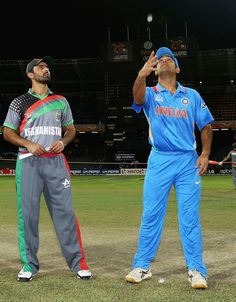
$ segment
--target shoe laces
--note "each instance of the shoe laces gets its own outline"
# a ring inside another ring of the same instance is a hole
[[[191,280],[195,280],[201,278],[203,278],[205,281],[206,279],[200,272],[196,270],[191,270],[193,271],[189,271],[189,278],[190,276]]]
[[[139,277],[141,276],[141,277],[148,272],[146,271],[148,270],[145,270],[140,268],[136,268],[133,270],[133,274]]]

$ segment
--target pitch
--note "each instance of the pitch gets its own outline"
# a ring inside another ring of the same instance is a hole
[[[74,207],[79,219],[86,258],[91,268],[94,278],[86,282],[79,281],[68,269],[60,250],[44,200],[41,201],[39,259],[41,264],[39,273],[30,284],[22,284],[16,281],[16,275],[21,266],[18,253],[17,236],[17,218],[14,177],[0,177],[0,238],[1,242],[0,255],[0,281],[1,285],[0,300],[5,302],[26,300],[35,302],[42,301],[72,301],[203,301],[236,301],[236,191],[233,187],[231,176],[203,176],[203,187],[201,207],[201,221],[203,234],[204,258],[209,272],[208,289],[204,291],[193,290],[188,282],[178,234],[177,211],[175,193],[171,191],[161,244],[155,260],[152,264],[153,279],[138,285],[127,284],[124,280],[125,275],[129,272],[135,250],[142,208],[142,193],[143,177],[139,176],[72,176],[72,183]]]

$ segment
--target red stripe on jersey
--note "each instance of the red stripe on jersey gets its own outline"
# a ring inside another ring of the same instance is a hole
[[[156,92],[158,92],[159,91],[157,86],[153,86],[152,89]]]
[[[25,116],[21,123],[20,128],[20,133],[21,133],[27,121],[27,116],[31,115],[31,114],[36,108],[45,103],[48,101],[60,98],[64,98],[63,96],[57,95],[51,95],[49,96],[44,99],[38,101],[33,104],[33,105],[29,107],[25,113]]]

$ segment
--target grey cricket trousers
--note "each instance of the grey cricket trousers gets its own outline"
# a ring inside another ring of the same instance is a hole
[[[67,162],[63,154],[59,154],[56,156],[33,156],[23,159],[17,159],[16,170],[16,182],[18,213],[18,241],[21,261],[29,270],[35,273],[39,270],[39,262],[37,255],[39,244],[39,230],[40,198],[43,193],[46,203],[48,209],[55,228],[56,234],[60,244],[62,252],[71,271],[76,272],[81,269],[88,269],[84,259],[84,255],[79,228],[74,212],[72,204],[72,197],[70,183],[70,176]]]

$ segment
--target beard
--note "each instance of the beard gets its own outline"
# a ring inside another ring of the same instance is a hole
[[[35,82],[42,84],[49,84],[51,83],[51,79],[50,74],[45,74],[47,75],[39,76],[38,76],[34,78]]]

